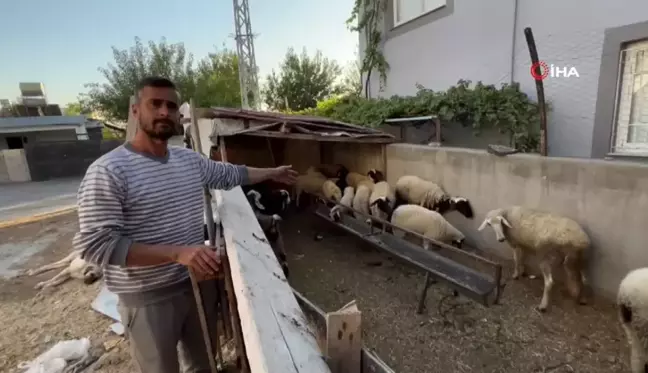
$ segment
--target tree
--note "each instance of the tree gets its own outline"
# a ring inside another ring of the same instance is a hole
[[[353,61],[350,61],[344,69],[342,79],[340,84],[340,88],[343,93],[349,94],[355,96],[360,96],[362,93],[363,87],[361,69],[362,63],[357,60]]]
[[[296,111],[315,107],[318,101],[324,100],[334,94],[339,93],[339,87],[334,83],[342,71],[336,62],[322,56],[320,50],[311,58],[304,49],[301,55],[297,55],[291,47],[287,52],[281,65],[279,75],[274,70],[267,77],[267,82],[262,94],[265,102],[269,108],[276,110],[284,110],[288,109]]]
[[[241,107],[241,99],[238,58],[236,52],[224,48],[221,50],[210,54],[204,59],[199,62],[197,69],[196,92],[195,90],[196,104],[199,107],[219,106],[228,107]]]
[[[64,115],[73,116],[83,115],[87,115],[91,113],[91,111],[84,100],[80,99],[79,101],[70,103],[63,109]]]
[[[110,63],[104,68],[99,69],[106,81],[102,83],[90,83],[85,86],[90,89],[84,96],[91,110],[99,112],[108,120],[127,121],[129,98],[134,93],[138,81],[146,76],[155,75],[169,78],[176,84],[182,100],[196,97],[197,106],[240,106],[239,86],[229,84],[233,76],[238,76],[238,64],[234,53],[226,49],[209,55],[195,67],[192,54],[187,53],[183,43],[169,44],[164,38],[158,43],[150,41],[146,46],[136,37],[134,46],[129,49],[120,50],[112,46],[114,63]]]

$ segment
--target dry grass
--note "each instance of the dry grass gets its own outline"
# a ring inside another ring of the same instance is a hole
[[[526,279],[508,282],[500,304],[487,309],[464,298],[453,298],[450,290],[440,284],[431,286],[427,299],[428,311],[422,315],[416,315],[417,296],[424,279],[423,274],[367,247],[363,242],[330,228],[313,216],[300,216],[286,221],[283,229],[291,273],[291,285],[325,310],[335,310],[355,298],[363,314],[363,337],[367,346],[373,348],[396,372],[479,372],[490,373],[547,372],[570,372],[605,373],[627,371],[627,348],[611,304],[600,300],[588,306],[575,306],[563,292],[562,285],[557,283],[552,307],[546,315],[534,310],[541,296],[543,281]],[[323,232],[324,240],[314,241],[315,232]]]

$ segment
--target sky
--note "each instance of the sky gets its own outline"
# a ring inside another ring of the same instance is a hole
[[[146,43],[150,40],[158,42],[164,36],[169,43],[184,42],[187,51],[193,54],[196,61],[224,44],[234,49],[233,0],[94,0],[33,0],[3,2],[0,18],[0,79],[0,98],[14,100],[19,94],[18,82],[43,82],[49,102],[63,106],[76,100],[78,94],[85,91],[84,84],[104,81],[97,69],[113,62],[111,46],[126,49],[132,47],[136,36]],[[249,0],[250,14],[255,45],[256,58],[261,78],[278,67],[287,49],[292,47],[299,51],[304,47],[312,54],[319,48],[326,57],[337,60],[342,66],[355,59],[359,37],[347,29],[345,23],[351,12],[354,0],[329,0],[325,2],[308,0]]]

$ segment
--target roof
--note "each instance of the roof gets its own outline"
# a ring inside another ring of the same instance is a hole
[[[33,116],[29,117],[4,117],[0,118],[0,128],[29,127],[34,127],[57,126],[57,125],[66,126],[72,125],[77,126],[84,124],[87,120],[85,116]]]
[[[243,123],[239,124],[227,123],[218,127],[214,135],[221,136],[229,136],[240,135],[308,140],[339,142],[384,143],[390,143],[396,141],[393,135],[376,129],[355,125],[321,117],[298,115],[291,115],[279,113],[227,108],[210,108],[206,109],[197,109],[198,117],[210,119],[232,119]]]

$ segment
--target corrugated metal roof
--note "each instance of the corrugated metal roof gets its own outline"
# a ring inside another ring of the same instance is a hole
[[[85,116],[81,115],[82,116],[43,116],[21,117],[4,117],[0,118],[0,128],[15,127],[37,127],[63,125],[74,125],[79,126],[85,123],[87,120]]]
[[[324,141],[382,143],[396,142],[394,136],[388,133],[375,129],[337,121],[328,118],[267,112],[262,112],[250,110],[225,108],[209,108],[205,109],[197,109],[198,118],[206,118],[213,119],[217,118],[228,119],[247,123],[243,128],[237,125],[230,128],[218,128],[215,135],[224,136],[244,135],[253,136],[284,138]]]

